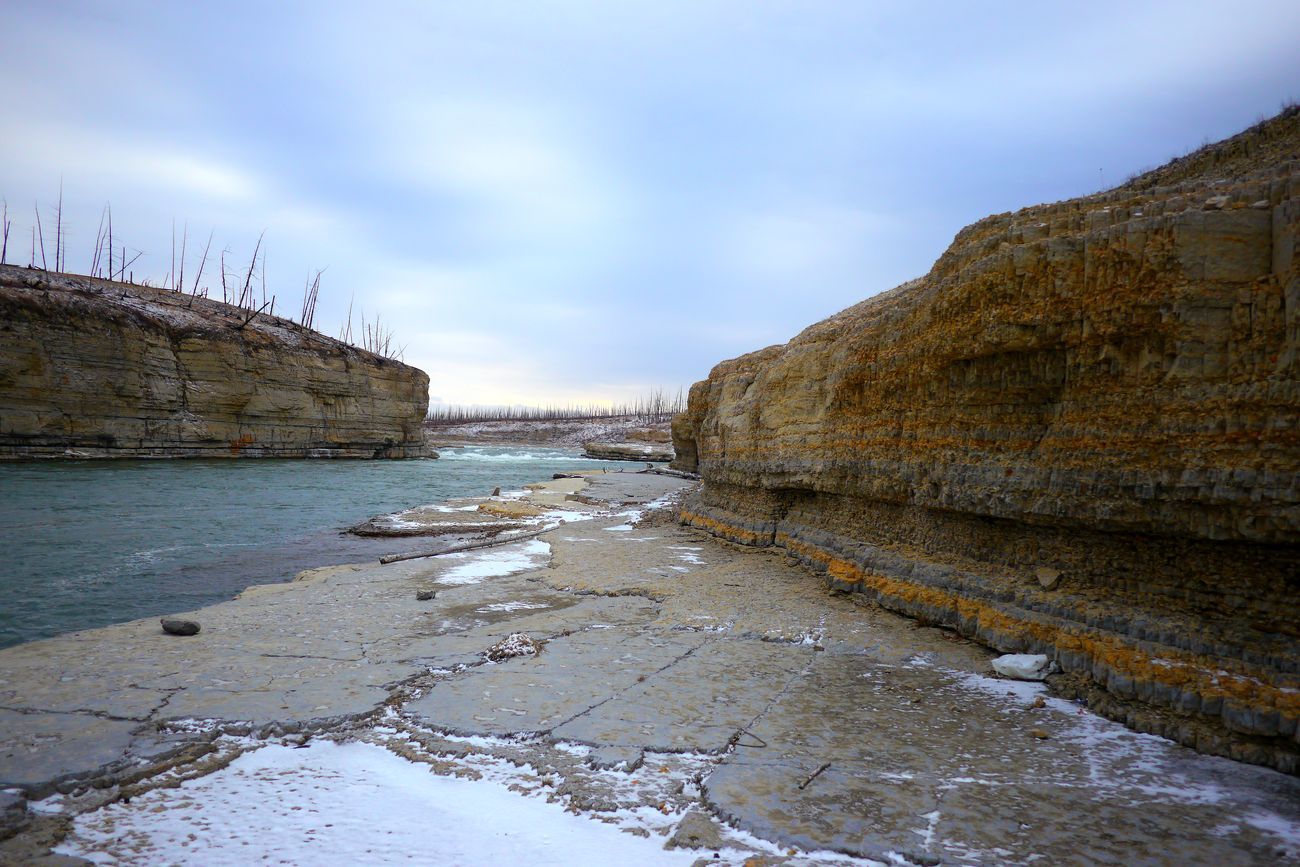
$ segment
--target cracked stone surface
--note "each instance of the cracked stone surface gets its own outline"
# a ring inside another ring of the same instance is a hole
[[[685,485],[672,477],[623,473],[594,476],[581,494],[595,516],[544,533],[551,555],[520,571],[467,583],[439,582],[460,560],[438,558],[314,569],[288,584],[251,588],[235,600],[190,614],[204,627],[194,638],[168,637],[152,619],[0,650],[0,787],[32,800],[60,791],[86,792],[62,818],[34,816],[0,846],[0,862],[41,857],[74,814],[163,783],[168,774],[203,774],[218,767],[209,744],[226,733],[367,739],[444,773],[464,773],[454,762],[482,753],[517,764],[534,785],[596,817],[637,806],[666,810],[665,843],[745,850],[745,831],[781,847],[748,851],[780,864],[788,849],[927,863],[1300,863],[1300,780],[1260,768],[1202,756],[1157,738],[1136,734],[1049,694],[1048,687],[993,678],[986,649],[829,591],[818,578],[774,553],[735,548],[674,524],[670,508],[648,509]],[[540,654],[488,664],[482,652],[515,631],[543,642]],[[575,493],[573,479],[536,492],[553,499]],[[415,590],[430,588],[437,597],[419,602]]]

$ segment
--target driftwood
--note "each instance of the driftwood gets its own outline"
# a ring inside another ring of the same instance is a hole
[[[666,467],[653,467],[640,472],[652,474],[671,476],[688,480],[700,480],[700,474],[677,470]]]
[[[396,562],[442,555],[496,546],[533,538],[554,528],[547,527],[531,532],[456,545],[434,550],[402,553],[383,556],[379,562],[385,565]]]

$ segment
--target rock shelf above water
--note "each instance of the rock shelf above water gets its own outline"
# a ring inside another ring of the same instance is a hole
[[[426,445],[422,425],[428,401],[428,377],[423,371],[326,337],[280,317],[260,315],[220,302],[156,288],[0,265],[0,458],[209,457],[437,457]]]
[[[1047,653],[1065,672],[1058,685],[1118,719],[1206,751],[1300,772],[1300,369],[1300,107],[1103,194],[991,216],[962,230],[928,274],[813,325],[788,342],[721,363],[691,389],[688,410],[674,421],[675,467],[701,473],[705,487],[685,508],[685,521],[736,542],[782,548],[838,582],[900,612],[950,627],[1006,652]]]

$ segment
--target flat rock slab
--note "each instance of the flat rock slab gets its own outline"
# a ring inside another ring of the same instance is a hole
[[[752,641],[726,640],[714,637],[691,653],[552,731],[555,737],[592,744],[607,744],[670,752],[722,752],[738,732],[758,719],[795,674],[809,663],[813,654],[811,648]]]
[[[66,776],[83,772],[121,760],[131,745],[134,733],[141,723],[125,720],[107,719],[87,714],[51,713],[21,713],[0,709],[0,787],[18,786],[38,788]]]
[[[462,676],[438,683],[426,696],[406,704],[404,711],[433,727],[465,734],[507,734],[548,732],[614,698],[637,683],[674,664],[703,644],[703,635],[635,633],[625,629],[602,629],[551,640],[540,654],[473,669]]]
[[[440,557],[312,570],[293,583],[253,588],[234,601],[203,610],[201,634],[180,640],[162,634],[152,619],[0,650],[0,782],[32,794],[93,781],[112,783],[116,770],[160,766],[218,730],[310,730],[364,737],[385,707],[399,710],[392,726],[450,749],[472,750],[461,735],[512,736],[491,746],[557,780],[556,791],[582,809],[631,809],[671,802],[698,812],[673,840],[713,841],[715,819],[781,846],[882,857],[892,851],[920,863],[1277,863],[1300,858],[1286,836],[1300,840],[1300,780],[1259,768],[1201,757],[1156,738],[1140,735],[1050,697],[1040,685],[991,678],[993,652],[827,591],[820,580],[776,555],[722,545],[673,524],[665,512],[645,508],[684,487],[681,479],[650,474],[595,473],[581,495],[601,514],[539,536],[552,556],[520,559],[519,570],[460,583],[440,580],[465,558]],[[515,631],[542,643],[540,654],[488,664],[483,651]],[[611,779],[641,775],[663,785],[649,801],[622,802]],[[0,845],[0,862],[23,844],[21,863],[42,850],[26,830]],[[439,587],[436,598],[417,602],[416,590]]]
[[[1291,823],[1300,822],[1300,781],[1257,767],[1199,755],[1157,738],[1130,732],[1055,698],[1035,709],[1031,700],[1042,688],[933,667],[920,658],[909,665],[883,664],[864,657],[819,655],[808,675],[797,680],[751,730],[767,747],[737,748],[705,782],[706,801],[723,816],[757,835],[809,849],[827,849],[880,859],[894,851],[920,862],[1027,863],[1046,856],[1049,863],[1259,864],[1279,856],[1277,839],[1262,831],[1263,816],[1280,812]],[[1046,731],[1047,740],[1031,736],[1033,727]]]
[[[588,498],[601,499],[614,503],[631,504],[646,504],[678,491],[687,486],[683,480],[672,477],[647,473],[619,473],[592,474],[586,477],[590,486],[582,492]]]

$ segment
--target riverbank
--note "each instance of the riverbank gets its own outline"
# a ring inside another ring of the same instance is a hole
[[[30,864],[51,851],[134,864],[181,858],[211,864],[255,860],[264,852],[319,864],[374,843],[368,859],[450,859],[451,836],[435,830],[402,837],[411,848],[384,848],[382,820],[368,805],[409,770],[432,789],[450,777],[477,779],[474,792],[514,785],[517,805],[553,802],[586,819],[591,833],[615,828],[647,847],[629,858],[644,863],[743,863],[843,863],[850,857],[918,863],[1273,863],[1300,860],[1300,779],[1203,755],[1128,730],[1045,693],[1043,686],[994,678],[983,648],[829,590],[816,576],[774,553],[740,549],[676,524],[673,505],[688,483],[656,474],[611,473],[534,488],[526,497],[562,524],[524,542],[432,558],[326,567],[188,614],[203,625],[193,638],[165,635],[154,618],[0,650],[0,779],[7,834],[0,861]],[[282,820],[249,837],[221,817],[252,799]],[[356,799],[320,802],[316,787],[346,792],[355,775],[396,759],[402,768],[373,779]],[[489,661],[487,653],[522,632],[541,652]],[[511,827],[514,807],[497,807],[495,823]],[[521,836],[515,856],[528,859],[530,837]]]

